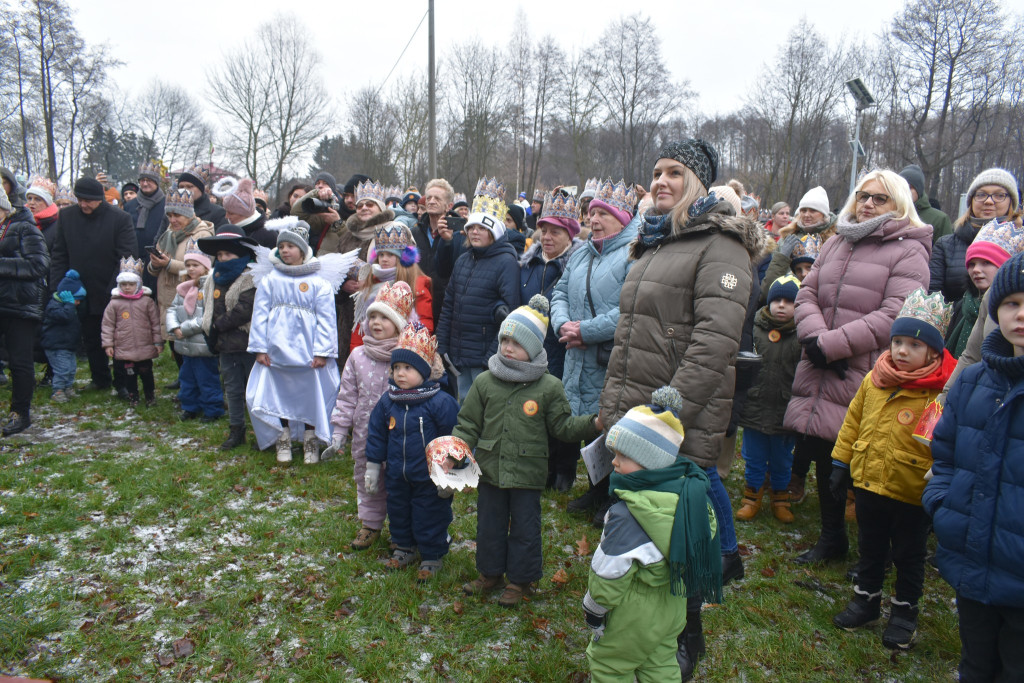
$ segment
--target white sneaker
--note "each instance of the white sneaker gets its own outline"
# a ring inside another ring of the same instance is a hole
[[[319,443],[314,430],[305,430],[303,443],[304,453],[304,464],[316,464],[320,462],[319,451]]]
[[[276,458],[278,463],[290,463],[292,460],[292,447],[289,429],[285,428],[281,433],[277,441],[277,456]]]

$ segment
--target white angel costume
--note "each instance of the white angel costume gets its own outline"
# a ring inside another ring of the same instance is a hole
[[[320,441],[331,442],[330,412],[336,401],[341,379],[335,362],[327,362],[323,368],[313,369],[312,364],[314,357],[338,358],[338,343],[334,295],[357,256],[357,251],[315,258],[307,250],[306,259],[301,265],[289,266],[280,260],[276,251],[258,247],[256,264],[252,268],[253,278],[257,285],[247,351],[254,354],[265,353],[270,357],[271,365],[254,364],[247,383],[246,399],[254,432],[261,450],[272,446],[282,431],[282,420],[288,420],[292,440],[302,440],[305,425],[311,425]],[[268,220],[267,228],[288,229],[271,225]]]

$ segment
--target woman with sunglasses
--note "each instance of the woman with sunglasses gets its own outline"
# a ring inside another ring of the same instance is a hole
[[[973,242],[980,228],[994,219],[1004,222],[1009,220],[1014,221],[1020,217],[1019,197],[1017,181],[1008,171],[997,168],[989,168],[975,177],[968,189],[967,211],[955,222],[953,234],[940,237],[935,243],[929,264],[930,278],[929,292],[941,292],[948,302],[958,302],[967,291],[970,280],[966,266],[966,254],[968,246]]]
[[[892,325],[908,293],[928,283],[927,267],[932,228],[920,222],[906,181],[890,170],[880,170],[864,175],[842,209],[836,225],[837,233],[824,244],[811,272],[805,278],[796,299],[797,336],[805,351],[795,373],[792,396],[784,420],[784,426],[798,435],[794,455],[815,462],[822,528],[818,543],[795,560],[803,564],[845,559],[848,547],[844,517],[845,499],[833,497],[828,486],[832,468],[832,451],[848,407],[879,354],[888,347]]]

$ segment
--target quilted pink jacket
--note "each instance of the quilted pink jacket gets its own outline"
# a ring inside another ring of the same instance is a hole
[[[818,369],[803,355],[796,370],[792,395],[784,420],[785,429],[831,441],[836,441],[848,407],[862,381],[890,340],[890,329],[907,295],[919,287],[928,289],[932,227],[914,227],[906,220],[889,220],[873,233],[853,244],[841,235],[832,236],[824,245],[811,271],[804,280],[796,299],[797,334],[800,341],[816,336],[828,362],[845,358],[850,365],[844,381],[831,369]]]
[[[367,347],[360,346],[353,350],[347,360],[342,374],[340,388],[331,420],[334,426],[334,434],[347,434],[351,430],[351,450],[354,456],[364,456],[367,441],[369,416],[381,397],[388,389],[388,384],[390,364],[389,360],[374,360],[369,356]]]

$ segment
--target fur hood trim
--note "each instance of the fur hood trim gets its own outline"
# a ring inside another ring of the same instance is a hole
[[[768,248],[765,242],[769,240],[767,233],[754,221],[748,217],[734,215],[732,207],[723,201],[709,212],[691,221],[684,226],[674,224],[671,232],[661,244],[668,244],[685,239],[692,235],[707,232],[720,232],[737,240],[744,246],[752,260],[760,257]],[[631,259],[638,259],[646,249],[638,239],[631,246]]]

